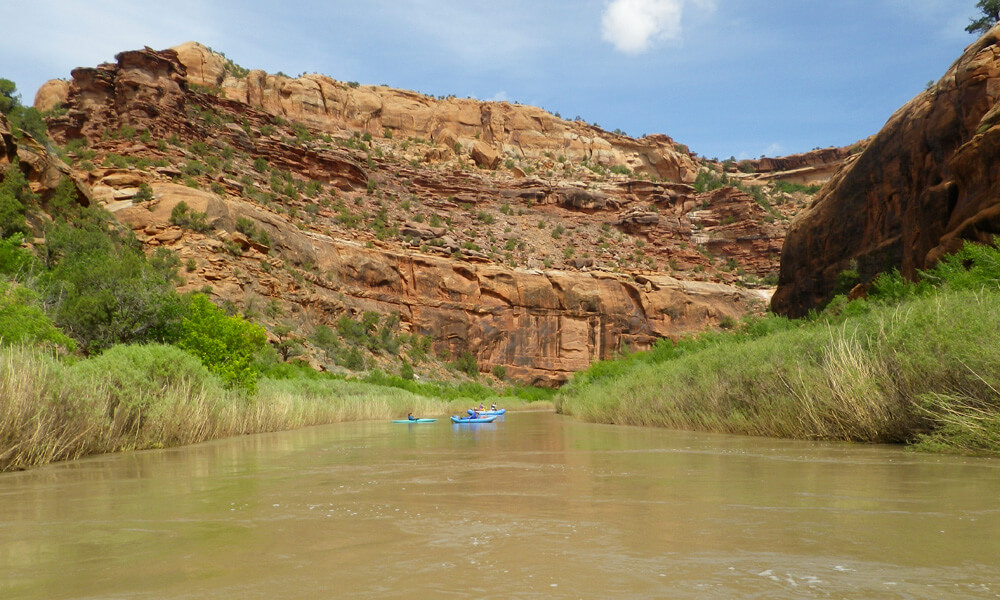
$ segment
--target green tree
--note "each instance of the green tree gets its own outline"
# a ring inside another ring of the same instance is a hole
[[[24,235],[19,233],[0,240],[0,274],[6,275],[17,281],[23,281],[38,269],[38,261],[34,254],[21,246],[24,242]]]
[[[42,309],[40,296],[34,291],[15,282],[0,278],[0,345],[11,345],[20,343],[57,346],[72,351],[75,347],[75,342],[58,329]]]
[[[227,387],[240,387],[252,394],[256,389],[260,373],[254,362],[255,356],[264,350],[267,344],[267,335],[262,327],[248,321],[237,315],[229,316],[206,296],[202,294],[194,294],[185,298],[184,314],[180,327],[180,337],[176,345],[198,357],[207,368],[221,378]]]
[[[301,355],[303,350],[303,344],[301,339],[295,335],[295,325],[287,321],[277,325],[272,329],[272,333],[278,338],[278,342],[275,347],[276,350],[281,357],[283,361],[288,361],[290,358]]]
[[[0,238],[4,238],[16,233],[28,233],[29,229],[25,217],[28,207],[36,203],[38,199],[37,195],[31,192],[26,179],[20,169],[18,161],[15,160],[2,174],[2,181],[0,181]]]
[[[43,250],[44,260],[49,269],[40,285],[57,325],[80,343],[87,352],[97,352],[119,343],[163,342],[176,338],[180,316],[180,300],[172,284],[176,275],[176,264],[162,257],[150,262],[132,238],[124,239],[109,231],[99,215],[91,215],[89,210],[88,215],[74,224],[56,223],[47,231]]]
[[[1000,0],[979,0],[975,6],[981,11],[982,15],[979,19],[974,18],[970,19],[970,24],[966,27],[966,31],[973,34],[981,35],[988,31],[995,24],[1000,21]]]
[[[8,118],[13,128],[14,135],[19,136],[22,130],[28,132],[36,139],[44,142],[47,138],[46,126],[40,113],[32,107],[26,107],[21,104],[20,97],[16,90],[16,84],[9,80],[0,78],[0,112]]]

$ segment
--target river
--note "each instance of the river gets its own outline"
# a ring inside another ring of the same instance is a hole
[[[1000,460],[917,454],[893,447],[801,442],[589,424],[549,413],[521,413],[488,425],[351,423],[231,439],[182,448],[103,456],[0,476],[0,599],[51,599],[598,598],[743,599],[747,598],[956,599],[1000,598]]]

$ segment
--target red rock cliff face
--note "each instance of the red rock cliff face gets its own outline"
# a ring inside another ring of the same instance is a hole
[[[545,121],[528,126],[536,109],[454,101],[443,108],[404,92],[352,88],[320,79],[272,79],[258,72],[222,84],[246,87],[243,96],[194,90],[221,59],[195,48],[194,58],[174,50],[123,52],[114,63],[74,71],[70,84],[47,86],[45,97],[65,105],[67,113],[50,121],[49,130],[59,140],[87,137],[94,163],[78,173],[90,183],[94,198],[128,226],[149,249],[168,247],[187,265],[181,292],[209,287],[214,298],[243,308],[271,301],[307,336],[310,327],[368,311],[399,314],[402,331],[433,337],[435,351],[453,356],[471,351],[483,372],[502,365],[509,379],[554,386],[574,372],[625,347],[642,350],[659,338],[693,333],[755,310],[762,299],[758,293],[718,283],[683,281],[662,272],[616,272],[592,268],[596,258],[584,259],[579,269],[532,268],[532,257],[513,267],[515,241],[531,242],[540,251],[557,238],[572,238],[596,253],[603,235],[622,246],[635,243],[624,233],[634,229],[649,238],[648,251],[660,237],[692,236],[688,213],[696,204],[689,186],[677,183],[602,184],[604,191],[497,174],[484,158],[482,167],[438,169],[429,152],[450,153],[449,147],[432,147],[422,160],[381,158],[370,144],[362,151],[320,140],[297,142],[287,121],[300,118],[324,131],[361,126],[465,135],[465,127],[479,127],[500,151],[514,143],[595,153],[606,143],[613,157],[684,166],[688,156],[665,153],[636,158],[636,154],[671,144],[665,136],[621,143],[619,148],[595,138],[582,139],[565,123],[543,136]],[[762,208],[738,195],[721,191],[703,204],[726,206],[728,224],[716,234],[707,209],[699,235],[737,256],[757,246],[770,247],[782,232],[744,232],[744,222]],[[370,229],[346,226],[339,217],[377,213],[402,233],[394,237],[377,237]],[[200,233],[170,225],[170,213],[181,201],[206,217],[210,230]],[[458,242],[455,237],[511,249],[508,261]],[[416,220],[416,212],[455,222],[451,230]],[[150,184],[154,200],[134,203],[139,185]],[[207,164],[216,153],[232,157],[209,174]],[[615,214],[639,204],[660,207],[655,211]],[[408,98],[415,104],[406,111],[390,105]],[[318,185],[316,196],[305,194],[305,182]],[[246,227],[268,235],[249,240]],[[691,260],[707,260],[692,248],[686,251]],[[303,183],[302,192],[284,190],[295,182]],[[125,157],[133,161],[129,167],[113,166]]]
[[[897,111],[861,155],[848,161],[819,194],[811,206],[795,219],[787,234],[782,253],[779,284],[771,306],[778,313],[799,316],[830,298],[838,273],[855,266],[864,282],[893,267],[910,277],[961,245],[963,240],[987,242],[1000,232],[1000,172],[997,168],[1000,144],[1000,29],[995,28],[971,45],[941,80]]]
[[[487,102],[457,98],[437,99],[415,92],[379,86],[346,84],[318,74],[308,74],[295,79],[254,69],[245,77],[234,77],[223,58],[200,44],[189,42],[176,48],[180,61],[187,69],[189,81],[198,85],[220,88],[226,97],[275,115],[299,121],[322,130],[333,131],[346,129],[368,131],[376,135],[388,130],[400,137],[413,136],[473,146],[478,142],[501,154],[539,158],[546,154],[563,156],[570,160],[587,160],[603,166],[626,166],[636,171],[676,182],[693,182],[698,170],[690,156],[664,134],[637,139],[614,134],[583,123],[563,120],[540,108],[503,102]]]

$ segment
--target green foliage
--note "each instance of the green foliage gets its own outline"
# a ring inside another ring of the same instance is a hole
[[[449,366],[456,370],[464,373],[473,378],[477,377],[479,372],[478,364],[474,355],[468,351],[464,351]]]
[[[775,191],[786,193],[804,193],[809,195],[813,195],[821,189],[822,185],[808,185],[778,180],[779,181],[774,182]]]
[[[5,275],[17,281],[24,281],[41,266],[33,253],[23,247],[24,239],[23,234],[18,233],[0,240],[0,274]]]
[[[415,377],[415,373],[413,368],[411,364],[405,359],[401,361],[400,372],[400,377],[404,380],[409,381],[413,381]]]
[[[133,202],[139,203],[151,201],[154,197],[152,189],[147,183],[143,182],[140,185],[136,194],[133,199]]]
[[[696,174],[696,179],[693,185],[696,192],[700,193],[713,190],[732,185],[732,180],[726,174],[717,172],[709,169],[703,169]]]
[[[980,35],[987,32],[990,28],[1000,20],[1000,0],[979,0],[975,6],[981,11],[982,16],[978,18],[974,18],[970,19],[970,24],[964,29],[970,33]]]
[[[207,232],[210,228],[207,222],[207,213],[195,211],[188,206],[186,202],[180,201],[172,210],[169,222],[174,225],[199,232]]]
[[[265,246],[270,246],[271,241],[267,232],[262,229],[258,229],[254,221],[245,217],[238,217],[236,223],[237,230],[245,234],[249,239],[257,242]]]
[[[76,220],[80,215],[82,210],[76,185],[70,178],[64,176],[60,180],[50,199],[47,201],[47,211],[53,218],[68,221]]]
[[[227,387],[244,389],[251,393],[256,390],[259,371],[254,364],[255,356],[266,347],[267,337],[264,329],[237,316],[228,316],[207,297],[201,294],[194,294],[185,298],[183,317],[180,324],[177,345],[199,358],[208,369],[220,377]]]
[[[21,104],[20,97],[16,90],[16,84],[9,80],[0,78],[0,112],[7,117],[12,127],[15,137],[20,137],[24,131],[43,144],[48,141],[46,126],[41,114],[34,107],[26,107]]]
[[[353,371],[359,371],[365,369],[365,359],[359,347],[350,347],[343,352],[339,353],[335,361],[339,365]]]
[[[920,273],[921,279],[935,286],[945,285],[952,289],[975,290],[987,288],[996,290],[1000,285],[1000,248],[996,239],[993,245],[978,244],[967,242],[958,252],[944,257],[933,268]]]
[[[1000,342],[1000,249],[995,246],[968,244],[921,275],[918,282],[905,281],[897,272],[884,273],[869,283],[867,299],[849,301],[841,295],[809,320],[792,321],[775,316],[748,320],[730,332],[711,333],[674,342],[661,339],[651,350],[596,364],[579,374],[560,392],[559,409],[592,420],[771,436],[914,443],[925,449],[1000,454],[1000,405],[995,398],[1000,387],[1000,362],[995,351]]]
[[[75,342],[59,330],[45,313],[42,306],[40,296],[34,291],[17,283],[0,278],[0,345],[27,344],[59,347],[72,351],[75,347]]]
[[[834,295],[848,294],[855,286],[861,282],[860,276],[857,270],[856,265],[852,265],[851,267],[839,273],[836,279],[833,290]]]
[[[4,238],[16,233],[30,233],[25,216],[29,206],[37,205],[38,197],[30,189],[27,181],[19,167],[19,163],[15,160],[3,173],[3,178],[0,182],[0,238]]]
[[[0,113],[8,116],[14,108],[20,104],[20,98],[16,91],[16,84],[12,81],[0,78]]]
[[[363,325],[345,314],[340,317],[336,323],[336,328],[339,335],[345,339],[348,343],[357,344],[362,342],[367,334]]]
[[[179,316],[179,301],[172,285],[176,272],[172,264],[165,261],[150,262],[132,238],[122,239],[110,233],[101,218],[92,216],[70,225],[57,223],[47,231],[43,251],[45,264],[49,269],[42,278],[41,289],[57,325],[79,342],[86,352],[96,352],[116,344],[168,340],[173,336]]]
[[[203,383],[211,377],[197,358],[177,347],[159,344],[142,345],[115,345],[98,356],[80,362],[67,369],[68,389],[77,388],[79,394],[93,393],[93,388],[98,388],[109,397],[106,409],[107,417],[121,422],[120,427],[127,430],[139,430],[146,420],[159,415],[167,407],[157,402],[163,399],[163,390],[175,386],[180,382],[185,382],[189,385]]]

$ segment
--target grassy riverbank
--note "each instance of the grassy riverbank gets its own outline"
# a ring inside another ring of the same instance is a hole
[[[735,332],[711,334],[675,345],[665,340],[652,351],[595,366],[579,375],[557,396],[557,410],[590,421],[777,437],[914,444],[922,449],[1000,454],[1000,298],[996,275],[988,272],[985,286],[970,277],[940,287],[903,285],[898,278],[881,281],[882,300],[840,302],[829,312],[797,323],[773,316],[747,325]]]
[[[0,347],[0,471],[16,470],[99,453],[176,446],[242,434],[293,429],[311,425],[357,420],[378,420],[404,416],[411,411],[422,416],[462,413],[474,400],[454,393],[452,399],[437,399],[394,387],[328,377],[276,379],[262,378],[255,394],[228,389],[192,355],[168,345],[116,346],[96,357],[69,364],[42,351],[23,347]],[[509,408],[525,407],[526,401],[507,396],[497,400]],[[543,401],[533,407],[552,407]]]

